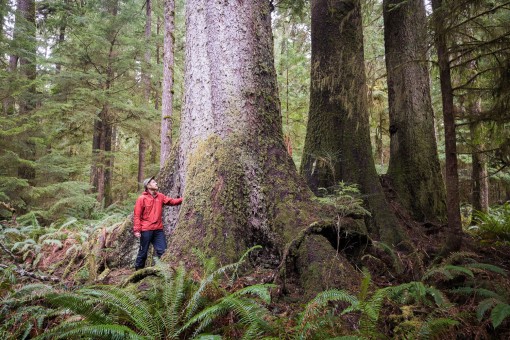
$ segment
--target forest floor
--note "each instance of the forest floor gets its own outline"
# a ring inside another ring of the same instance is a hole
[[[423,274],[432,268],[439,267],[441,263],[436,257],[445,239],[444,226],[432,223],[420,223],[413,220],[407,210],[398,203],[396,195],[383,178],[382,183],[392,210],[398,218],[410,241],[404,248],[391,254],[373,246],[368,248],[365,254],[372,255],[360,258],[354,265],[358,268],[367,267],[371,277],[371,286],[373,290],[414,281],[423,281]],[[91,254],[82,251],[77,258],[72,258],[69,266],[71,248],[76,247],[79,242],[74,237],[69,237],[60,245],[45,244],[41,249],[42,255],[35,269],[45,273],[49,272],[68,288],[90,282],[86,272],[80,274],[80,269],[86,267],[86,261]],[[510,273],[510,246],[493,242],[485,242],[466,232],[463,237],[462,248],[458,254],[458,259],[451,265],[462,264],[462,259],[470,258],[480,263],[494,265]],[[284,289],[278,288],[272,303],[269,307],[273,314],[280,318],[287,318],[295,315],[303,309],[303,290],[290,278]],[[457,336],[472,338],[504,338],[510,335],[510,323],[507,319],[495,333],[487,318],[483,323],[465,322]],[[246,275],[239,278],[228,290],[232,291],[254,284],[271,282],[275,271],[268,269],[256,268]],[[476,273],[476,279],[480,278],[480,287],[486,287],[486,282],[490,281],[490,288],[503,292],[507,299],[510,291],[510,279],[506,276],[481,271]],[[97,279],[95,283],[118,285],[124,283],[134,272],[134,268],[113,268]],[[480,301],[473,296],[466,298],[451,298],[457,307],[448,313],[469,313],[473,315]],[[432,283],[443,291],[468,283],[469,277],[455,276],[451,281],[440,277]],[[355,329],[360,317],[345,315],[342,320],[349,328]],[[387,306],[383,314],[388,318],[395,313],[395,306]],[[353,283],[352,287],[341,287],[354,294],[359,283]],[[199,280],[201,274],[199,268],[191,274]],[[29,256],[25,259],[26,263],[34,262],[35,258]],[[391,336],[392,330],[388,329],[386,334]],[[396,261],[400,263],[400,270],[395,265]],[[3,222],[4,227],[10,224]],[[56,268],[52,273],[51,268]]]

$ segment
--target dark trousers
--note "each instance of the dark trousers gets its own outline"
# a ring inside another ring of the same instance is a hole
[[[136,260],[135,267],[137,270],[145,267],[146,260],[148,254],[149,246],[152,242],[155,254],[158,258],[162,256],[165,251],[167,247],[166,239],[163,229],[158,229],[160,230],[144,231],[141,232],[140,242],[140,246]]]

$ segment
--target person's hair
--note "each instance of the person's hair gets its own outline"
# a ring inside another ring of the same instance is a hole
[[[150,181],[154,179],[155,176],[151,176],[153,177],[146,178],[143,183],[143,186],[145,191],[147,190],[147,186],[150,182]]]

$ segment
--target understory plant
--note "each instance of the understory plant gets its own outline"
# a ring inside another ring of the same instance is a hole
[[[329,334],[325,329],[332,312],[336,312],[337,318],[336,323],[340,322],[341,316],[352,315],[356,321],[355,333],[333,339],[381,339],[386,338],[379,323],[382,310],[386,303],[400,310],[399,316],[400,320],[391,331],[400,333],[401,338],[411,338],[419,334],[436,336],[446,329],[457,324],[456,320],[441,315],[437,311],[449,308],[450,304],[445,295],[435,288],[418,281],[371,290],[371,275],[365,270],[358,295],[353,295],[343,290],[328,290],[320,293],[306,305],[303,312],[298,316],[295,339],[324,339],[337,334]],[[425,308],[435,313],[430,313],[428,318],[422,319],[417,318],[414,311]],[[405,323],[413,327],[401,327]],[[395,318],[395,315],[387,316],[385,318]]]
[[[444,289],[451,297],[456,299],[463,303],[468,299],[474,300],[477,305],[475,312],[477,320],[480,322],[489,314],[489,318],[491,323],[494,328],[500,326],[503,321],[510,316],[510,306],[508,303],[508,292],[505,287],[499,284],[498,277],[507,277],[507,272],[503,269],[494,265],[485,263],[481,263],[476,260],[478,255],[468,252],[457,252],[452,254],[440,263],[429,268],[422,278],[423,281],[428,282],[433,281],[439,287],[444,287]]]
[[[209,273],[197,282],[182,265],[175,269],[161,263],[151,270],[156,276],[146,277],[142,283],[130,283],[124,287],[104,285],[87,286],[71,291],[44,285],[31,285],[14,292],[4,299],[0,315],[5,321],[0,329],[3,334],[14,334],[21,339],[36,335],[36,339],[99,338],[120,339],[166,339],[199,338],[205,334],[219,330],[227,320],[235,321],[231,326],[238,336],[248,339],[258,338],[271,330],[266,320],[269,313],[265,306],[270,302],[270,284],[257,284],[230,292],[220,287],[219,279],[235,272],[245,257],[239,262],[224,266]]]
[[[470,227],[470,231],[481,238],[485,242],[496,242],[508,245],[510,244],[510,203],[506,203],[497,207],[493,207],[486,213],[479,211],[473,211],[473,220],[476,224]]]

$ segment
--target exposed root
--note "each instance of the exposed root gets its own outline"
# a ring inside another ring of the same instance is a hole
[[[351,249],[355,244],[358,248],[365,247],[371,242],[367,235],[354,231],[344,230],[343,237],[348,242],[334,242],[331,239],[332,232],[340,238],[339,226],[336,222],[330,221],[317,221],[314,222],[304,229],[300,231],[296,238],[295,238],[285,246],[285,248],[281,262],[275,270],[274,273],[272,282],[278,282],[282,276],[285,277],[286,273],[286,263],[290,257],[295,257],[300,246],[307,237],[311,235],[321,235],[327,238],[334,247],[339,251],[341,250],[340,243],[349,243],[349,241],[353,241],[349,246]]]

